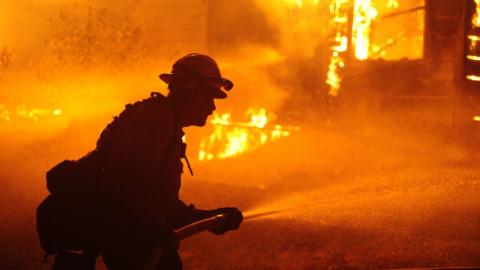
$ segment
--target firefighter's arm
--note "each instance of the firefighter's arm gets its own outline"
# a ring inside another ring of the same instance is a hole
[[[239,209],[232,207],[227,207],[208,210],[201,209],[195,208],[195,206],[191,204],[188,206],[183,202],[179,200],[177,206],[176,210],[169,220],[172,222],[172,227],[176,229],[180,228],[192,223],[205,219],[219,215],[223,215],[223,218],[218,220],[218,225],[209,231],[215,234],[222,234],[228,231],[238,229],[243,219],[243,215]]]

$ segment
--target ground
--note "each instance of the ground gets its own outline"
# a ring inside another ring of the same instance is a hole
[[[245,221],[239,230],[219,237],[205,232],[182,241],[180,251],[186,269],[367,269],[480,265],[480,176],[480,172],[467,149],[436,130],[412,129],[365,123],[353,127],[349,125],[304,125],[299,132],[249,153],[230,159],[205,162],[193,161],[194,177],[184,177],[181,195],[185,201],[195,203],[198,207],[209,208],[229,205],[240,207],[247,215],[276,210],[288,210],[278,214]],[[35,208],[46,194],[44,172],[58,161],[67,158],[75,158],[94,143],[92,137],[72,136],[87,127],[89,123],[81,123],[77,127],[48,138],[17,138],[6,132],[2,133],[0,164],[1,215],[0,232],[0,269],[49,269],[49,265],[42,262],[43,256],[35,231]],[[84,146],[73,151],[67,147],[76,143]],[[99,259],[98,269],[105,268]]]

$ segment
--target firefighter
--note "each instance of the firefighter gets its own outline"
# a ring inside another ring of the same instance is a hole
[[[228,95],[222,90],[229,90],[234,86],[231,81],[222,77],[217,64],[210,56],[199,54],[189,54],[176,61],[170,73],[159,74],[160,79],[167,83],[169,92],[166,97],[158,93],[152,93],[150,98],[126,106],[125,110],[104,129],[97,143],[96,148],[86,159],[94,159],[101,169],[96,186],[97,191],[95,207],[100,214],[90,222],[98,225],[95,244],[91,245],[89,254],[101,255],[108,270],[126,270],[141,269],[153,247],[161,245],[163,257],[159,261],[157,269],[182,269],[182,264],[177,252],[178,242],[174,230],[199,220],[221,214],[226,215],[211,232],[215,234],[221,234],[238,228],[243,219],[242,214],[237,208],[229,207],[207,210],[198,209],[191,205],[187,205],[179,199],[182,172],[187,170],[182,167],[184,162],[191,171],[186,154],[186,146],[181,139],[184,135],[182,128],[190,126],[204,126],[208,117],[215,109],[214,99],[224,99]],[[63,269],[60,265],[66,262],[73,253],[66,251],[57,255],[54,269]]]
[[[218,234],[238,228],[242,220],[242,213],[237,208],[221,208],[214,210],[198,210],[192,205],[188,206],[178,198],[183,168],[182,157],[191,171],[186,154],[186,146],[181,139],[184,135],[182,128],[189,126],[204,126],[208,117],[216,109],[214,99],[222,99],[228,96],[222,89],[229,90],[233,87],[233,82],[222,78],[217,63],[207,55],[197,54],[190,54],[175,62],[171,73],[162,73],[159,78],[167,83],[169,91],[167,97],[154,93],[151,98],[138,104],[123,126],[112,124],[111,131],[104,132],[99,141],[99,149],[104,144],[108,145],[108,155],[105,170],[115,182],[119,178],[121,183],[114,192],[118,199],[112,208],[121,218],[116,224],[121,235],[125,235],[125,239],[115,239],[113,247],[103,252],[104,261],[109,269],[139,269],[153,245],[160,243],[166,255],[160,260],[159,269],[181,269],[181,261],[177,254],[178,242],[174,235],[173,230],[198,220],[219,214],[226,214],[227,219],[211,232]],[[122,222],[128,216],[128,221]]]

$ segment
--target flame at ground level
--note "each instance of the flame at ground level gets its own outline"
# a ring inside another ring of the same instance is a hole
[[[214,129],[212,133],[206,138],[201,141],[198,159],[201,161],[217,158],[222,159],[232,157],[255,149],[265,144],[269,141],[273,141],[282,137],[288,137],[292,131],[298,131],[300,127],[286,127],[279,125],[268,126],[269,119],[274,117],[274,113],[267,113],[267,110],[263,108],[257,109],[251,108],[246,111],[245,115],[249,118],[249,122],[232,122],[230,113],[220,114],[214,114],[213,118],[210,122]]]
[[[28,119],[33,121],[38,122],[41,118],[51,116],[62,116],[62,109],[58,108],[47,110],[49,109],[33,108],[29,108],[24,104],[16,106],[16,109],[13,111],[8,109],[7,106],[0,104],[0,121],[5,121],[9,122],[17,118]]]

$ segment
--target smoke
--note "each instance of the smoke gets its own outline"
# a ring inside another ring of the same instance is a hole
[[[326,23],[328,11],[325,4],[317,1],[307,2],[301,8],[289,2],[277,1],[268,5],[263,1],[238,1],[227,6],[221,2],[211,1],[206,4],[201,1],[161,5],[146,1],[136,4],[127,1],[119,4],[108,1],[43,1],[34,3],[20,2],[16,4],[3,2],[5,14],[18,14],[21,10],[31,19],[27,22],[22,22],[18,16],[4,16],[5,46],[10,49],[14,57],[7,70],[0,70],[1,103],[12,111],[24,104],[28,107],[61,107],[72,118],[87,116],[81,109],[94,103],[88,115],[112,115],[117,113],[122,104],[144,97],[151,89],[164,92],[165,86],[157,80],[158,73],[169,70],[171,64],[180,56],[193,51],[208,53],[218,60],[225,76],[234,80],[236,87],[226,102],[225,111],[233,110],[242,115],[249,107],[261,107],[283,114],[282,119],[298,119],[311,98],[323,98],[326,54],[325,45],[325,27],[317,27]],[[183,13],[171,15],[170,9],[183,9]],[[54,100],[60,100],[59,104],[52,104]],[[149,12],[154,8],[156,13]]]
[[[35,234],[33,214],[36,206],[46,194],[44,173],[62,159],[76,159],[92,149],[103,127],[129,103],[147,97],[150,91],[165,92],[165,86],[158,78],[158,74],[169,70],[177,58],[192,51],[208,53],[217,60],[224,75],[236,84],[227,100],[217,101],[217,110],[241,117],[248,108],[262,107],[277,114],[276,122],[302,126],[300,131],[238,157],[202,163],[192,160],[195,177],[184,177],[181,198],[206,209],[227,205],[238,206],[248,214],[281,211],[244,224],[239,232],[215,239],[204,236],[182,243],[182,252],[188,269],[224,269],[227,265],[237,269],[267,268],[272,269],[322,269],[334,264],[328,260],[337,252],[345,253],[348,262],[360,269],[478,262],[478,174],[468,150],[451,141],[452,127],[447,108],[440,104],[428,110],[412,102],[376,106],[364,101],[374,97],[368,84],[357,88],[360,98],[350,103],[355,108],[327,107],[325,79],[328,50],[327,37],[328,1],[232,1],[226,5],[224,1],[166,1],[125,1],[121,4],[110,1],[24,1],[0,1],[0,50],[4,45],[12,55],[9,65],[0,70],[0,109],[9,111],[11,122],[0,118],[0,189],[2,193],[0,233],[7,248],[0,249],[1,269],[39,269],[41,255]],[[188,153],[196,153],[198,141],[208,134],[208,129],[187,129]],[[58,107],[63,112],[60,116],[40,115],[37,120],[27,114],[19,115],[19,107],[28,112],[36,108],[51,112]],[[381,83],[386,87],[394,84],[388,78],[360,77],[356,83]]]

